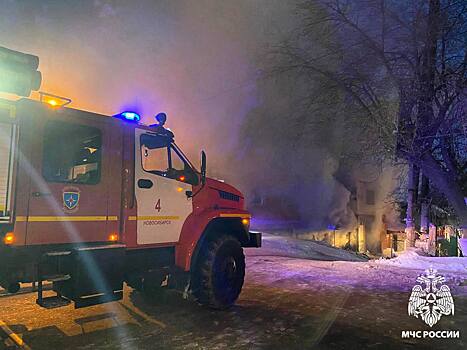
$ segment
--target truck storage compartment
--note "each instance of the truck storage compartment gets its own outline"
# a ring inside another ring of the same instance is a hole
[[[125,257],[125,249],[123,245],[116,245],[114,246],[84,247],[73,250],[70,257],[72,263],[69,272],[70,278],[54,282],[53,289],[60,295],[75,302],[75,308],[79,308],[122,299],[123,295],[123,280]]]

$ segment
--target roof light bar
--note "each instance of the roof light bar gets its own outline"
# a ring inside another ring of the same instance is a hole
[[[135,112],[129,111],[124,111],[124,112],[114,115],[114,117],[124,120],[132,122],[139,122],[141,118],[140,115]]]

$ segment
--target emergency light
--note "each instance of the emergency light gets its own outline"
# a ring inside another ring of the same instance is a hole
[[[140,121],[141,118],[140,115],[134,112],[128,111],[127,111],[114,115],[114,117],[122,119],[127,121],[136,122]]]
[[[40,99],[40,101],[47,104],[51,107],[63,107],[68,105],[73,101],[69,98],[68,98],[56,95],[41,91],[39,91]]]

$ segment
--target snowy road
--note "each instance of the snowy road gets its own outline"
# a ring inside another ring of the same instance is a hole
[[[243,292],[237,305],[230,310],[219,312],[205,309],[174,294],[168,294],[160,300],[149,300],[127,287],[124,301],[77,310],[70,307],[53,310],[42,310],[34,304],[35,295],[27,294],[0,298],[0,319],[21,336],[32,349],[222,349],[361,349],[367,347],[373,349],[424,349],[428,347],[438,349],[466,349],[467,325],[467,269],[451,260],[443,273],[453,293],[456,308],[454,316],[444,316],[433,330],[460,330],[462,339],[401,339],[401,330],[430,330],[422,321],[407,315],[407,302],[416,278],[422,271],[423,259],[414,264],[413,257],[404,262],[402,258],[391,262],[365,261],[352,254],[311,242],[300,243],[295,240],[266,235],[263,248],[247,250],[247,277]],[[406,269],[404,264],[417,269]]]

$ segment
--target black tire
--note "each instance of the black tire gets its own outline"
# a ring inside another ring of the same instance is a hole
[[[243,251],[239,241],[234,237],[225,235],[206,242],[201,248],[192,278],[192,292],[198,302],[213,308],[220,309],[225,309],[233,305],[237,299],[241,291],[244,282],[245,270],[245,259]]]

